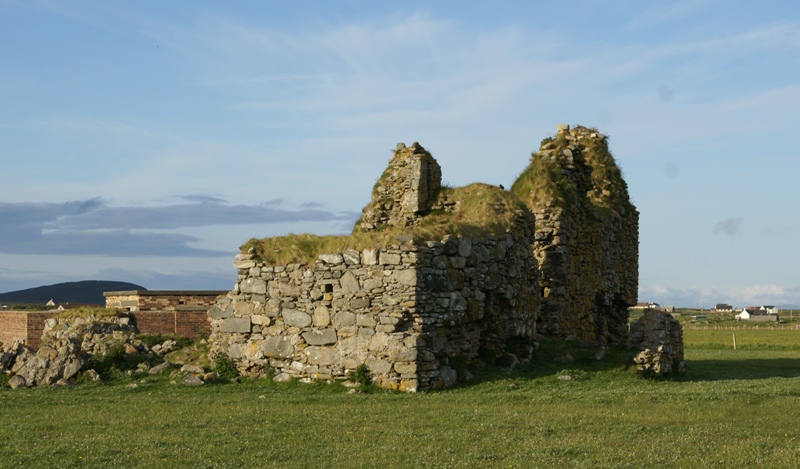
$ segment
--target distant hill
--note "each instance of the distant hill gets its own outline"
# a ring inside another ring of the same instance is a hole
[[[0,294],[0,304],[45,304],[51,299],[57,304],[92,304],[105,305],[105,299],[103,292],[110,291],[147,290],[142,286],[126,282],[91,280],[73,282],[67,282],[4,293]]]

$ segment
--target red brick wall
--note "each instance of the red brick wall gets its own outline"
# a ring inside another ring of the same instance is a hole
[[[135,320],[136,326],[140,333],[145,334],[160,334],[162,335],[175,333],[175,319],[173,311],[138,311],[129,313]]]
[[[46,320],[58,314],[58,311],[51,311],[49,312],[30,312],[27,316],[27,337],[26,344],[33,349],[38,349],[39,345],[40,345],[45,323]]]
[[[208,320],[208,315],[206,311],[183,311],[177,310],[175,313],[175,333],[180,336],[193,338],[202,333],[210,333],[210,323]]]
[[[162,335],[175,334],[183,337],[196,338],[199,334],[210,332],[210,324],[207,319],[207,312],[203,310],[179,310],[177,311],[139,311],[130,313],[134,318],[139,332],[143,334],[157,334]],[[0,315],[0,341],[6,346],[10,345],[17,337],[23,339],[25,344],[34,349],[38,349],[43,331],[45,320],[57,314],[57,311],[39,312],[15,311],[2,311]]]
[[[115,308],[134,309],[144,311],[170,311],[185,308],[208,309],[216,302],[217,298],[228,293],[226,292],[204,292],[182,291],[145,291],[139,292],[132,291],[128,292],[105,292],[106,307]]]
[[[25,344],[34,349],[38,349],[40,344],[45,320],[59,313],[55,311],[41,312],[15,311],[5,311],[0,313],[0,342],[7,346],[11,344],[13,340],[18,338],[23,339]]]
[[[0,340],[5,346],[9,346],[16,338],[27,339],[27,312],[5,311],[0,313]]]
[[[129,313],[134,317],[139,332],[143,334],[175,334],[180,336],[193,338],[198,336],[201,332],[210,332],[210,324],[207,320],[207,312],[203,310],[198,311],[137,311]]]

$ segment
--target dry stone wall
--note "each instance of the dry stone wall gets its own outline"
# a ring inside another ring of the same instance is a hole
[[[542,305],[540,311],[540,332],[546,335],[565,337],[574,336],[583,340],[596,340],[603,343],[620,343],[627,333],[628,308],[636,303],[638,291],[638,212],[630,202],[625,183],[607,147],[606,137],[592,129],[560,125],[555,138],[546,140],[532,158],[531,166],[548,177],[549,189],[537,194],[520,195],[536,217],[534,250],[541,272]]]
[[[420,221],[420,216],[430,211],[436,200],[436,196],[441,186],[441,168],[432,155],[416,141],[410,147],[406,147],[403,143],[399,143],[386,169],[374,187],[371,203],[365,207],[363,215],[357,225],[366,231],[385,225],[403,226],[411,226]]]
[[[453,385],[458,378],[451,359],[474,359],[482,353],[493,358],[507,353],[506,346],[510,337],[530,338],[534,334],[536,303],[535,280],[537,273],[525,232],[474,240],[455,236],[422,245],[407,243],[382,248],[321,255],[314,265],[267,266],[254,260],[250,254],[239,254],[235,263],[240,273],[234,290],[211,309],[213,353],[222,352],[235,359],[244,373],[257,374],[270,366],[280,378],[318,379],[342,379],[363,363],[368,367],[375,383],[385,388],[413,391]]]

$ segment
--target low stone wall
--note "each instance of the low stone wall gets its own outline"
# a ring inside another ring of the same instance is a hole
[[[0,372],[10,372],[9,386],[13,388],[59,384],[64,385],[79,372],[88,358],[95,354],[104,353],[112,343],[127,343],[136,330],[130,324],[130,318],[110,316],[100,317],[89,316],[68,319],[50,318],[46,319],[41,337],[41,345],[36,351],[18,342],[0,348]]]
[[[233,291],[210,310],[212,352],[224,352],[236,361],[243,372],[258,374],[269,366],[280,374],[303,379],[341,379],[361,364],[366,364],[375,383],[383,387],[408,391],[453,385],[458,378],[450,360],[470,361],[481,355],[493,359],[507,353],[508,338],[516,336],[529,343],[534,333],[538,299],[535,279],[537,274],[525,233],[508,233],[479,240],[453,236],[423,245],[403,244],[379,249],[320,255],[315,265],[268,266],[258,263],[246,254],[237,256],[238,279]]]

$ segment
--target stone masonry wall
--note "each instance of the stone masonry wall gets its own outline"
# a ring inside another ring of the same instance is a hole
[[[483,354],[493,357],[503,355],[510,337],[531,338],[535,330],[536,291],[533,287],[537,273],[524,234],[508,234],[479,240],[453,236],[421,246],[406,244],[379,249],[321,255],[315,265],[266,266],[258,263],[246,254],[237,256],[238,279],[234,290],[211,309],[213,350],[225,353],[236,360],[243,372],[258,373],[268,366],[280,374],[303,379],[341,379],[361,364],[366,364],[376,384],[386,388],[413,391],[453,385],[458,377],[449,360],[456,358],[469,360]]]
[[[602,166],[619,173],[612,160],[595,161],[602,156],[609,157],[604,136],[590,129],[560,126],[556,138],[566,140],[566,149],[553,142],[545,143],[534,157],[544,160],[541,164],[554,166],[568,188],[562,200],[554,198],[543,203],[528,203],[536,219],[534,251],[541,270],[542,303],[540,313],[540,332],[546,335],[565,337],[573,335],[583,340],[597,340],[604,343],[620,343],[627,333],[628,307],[636,304],[638,289],[638,213],[629,201],[626,187],[618,174],[596,174]]]
[[[466,209],[451,190],[441,194],[441,169],[433,157],[416,142],[409,147],[399,143],[353,231],[362,235],[379,234],[386,226],[408,228],[407,241],[381,248],[320,255],[315,264],[265,265],[248,253],[237,256],[238,279],[233,290],[210,309],[212,353],[227,353],[245,373],[261,373],[267,366],[276,370],[279,378],[338,379],[365,363],[377,385],[409,391],[452,385],[458,378],[453,364],[481,358],[497,359],[508,353],[529,354],[535,333],[609,343],[621,342],[627,331],[628,307],[636,303],[638,284],[638,213],[629,200],[625,182],[607,148],[606,137],[591,129],[561,125],[555,138],[546,139],[507,196],[520,205],[513,224],[481,233],[506,231],[497,235],[445,236],[440,241],[418,242],[412,230],[426,228],[425,219],[434,212],[452,216],[481,213],[479,227],[487,228],[499,215],[484,199]]]
[[[419,143],[415,142],[408,148],[399,142],[387,168],[373,189],[372,200],[364,209],[362,219],[356,224],[365,230],[372,230],[382,225],[405,226],[412,226],[420,220],[420,215],[430,211],[441,186],[441,168],[434,158]]]

